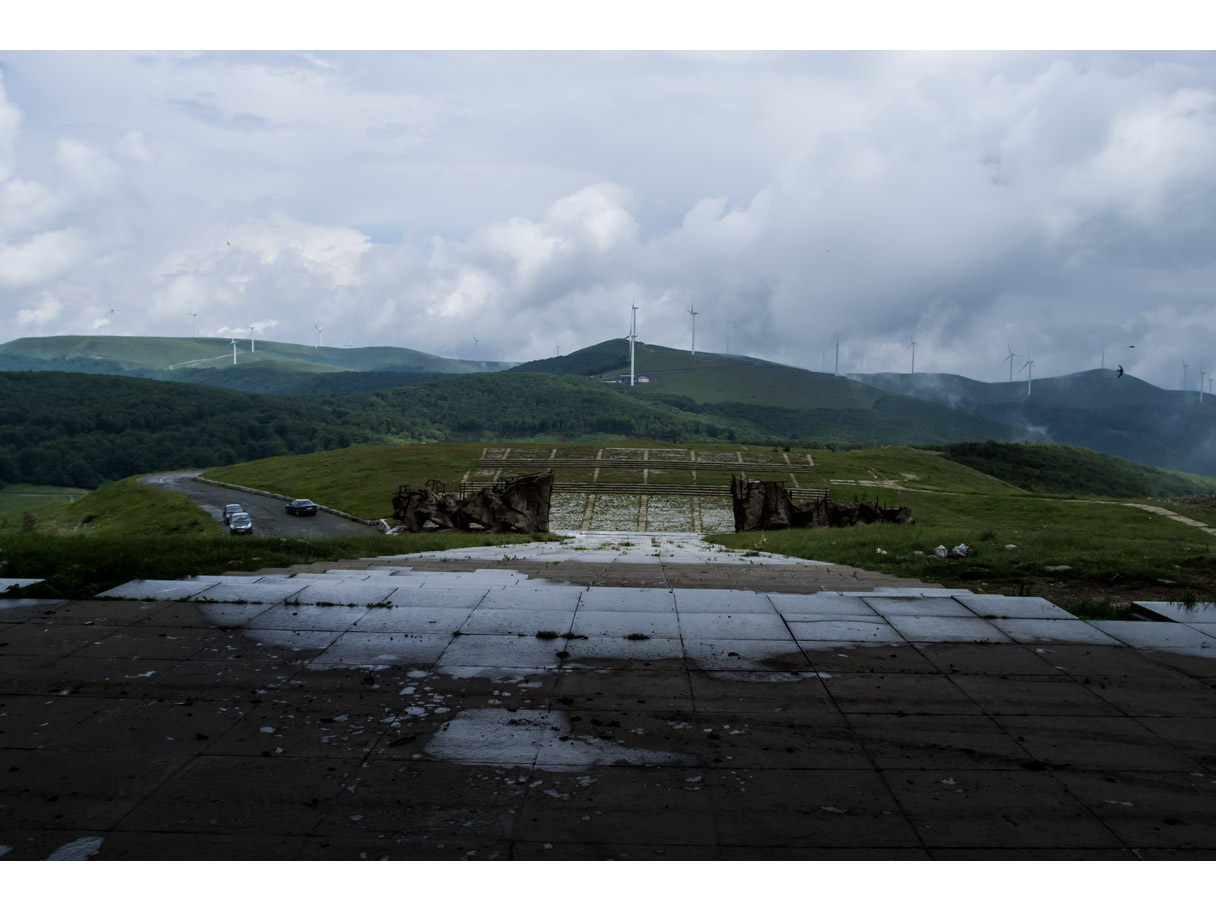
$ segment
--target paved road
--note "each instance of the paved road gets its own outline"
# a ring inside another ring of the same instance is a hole
[[[173,472],[145,476],[142,481],[165,490],[184,495],[207,511],[219,524],[223,525],[223,508],[226,503],[240,503],[250,515],[254,524],[253,536],[270,537],[328,537],[381,534],[378,529],[323,512],[313,517],[299,517],[285,514],[285,502],[278,499],[234,491],[197,481],[197,472]]]

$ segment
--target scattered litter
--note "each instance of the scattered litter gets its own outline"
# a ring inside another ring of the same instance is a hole
[[[881,548],[876,548],[876,553],[880,555],[885,555],[889,552]]]
[[[1018,547],[1014,544],[1006,544],[1008,545],[1004,546],[1006,550],[1013,550],[1017,548]]]
[[[939,545],[934,548],[933,555],[934,557],[943,559],[947,557],[948,551],[944,545]]]
[[[971,548],[965,544],[961,543],[950,550],[949,556],[955,558],[965,558],[970,554]]]

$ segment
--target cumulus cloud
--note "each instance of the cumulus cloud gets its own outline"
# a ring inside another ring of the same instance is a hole
[[[1125,367],[1164,385],[1176,385],[1178,358],[1199,362],[1216,344],[1211,295],[1216,266],[1210,243],[1216,224],[1216,65],[1207,56],[1086,54],[386,55],[199,54],[81,61],[96,77],[68,84],[37,54],[20,58],[29,79],[44,80],[43,108],[23,110],[0,82],[0,285],[33,295],[0,319],[30,327],[42,299],[64,303],[38,327],[81,332],[117,301],[151,332],[184,335],[197,312],[200,331],[231,332],[253,320],[277,338],[312,344],[316,322],[354,344],[395,344],[467,358],[505,359],[544,357],[624,334],[636,299],[642,340],[680,347],[689,344],[689,306],[696,303],[698,349],[741,352],[816,369],[832,365],[828,350],[839,331],[842,370],[908,370],[914,337],[917,369],[1007,380],[1007,344],[1034,357],[1036,377],[1098,366],[1102,342],[1132,344]],[[88,133],[57,126],[89,122]]]
[[[0,237],[10,238],[49,226],[67,209],[68,201],[65,194],[53,191],[36,182],[14,178],[0,184]]]
[[[58,229],[39,234],[22,244],[0,244],[0,287],[17,288],[39,285],[59,277],[83,257],[87,245],[74,229]]]
[[[0,181],[7,179],[12,174],[15,163],[15,145],[21,119],[21,111],[7,99],[2,71],[0,73]]]
[[[155,161],[155,157],[145,143],[143,131],[139,130],[129,130],[115,146],[115,151],[130,160],[140,164],[150,164]]]
[[[39,329],[58,320],[63,311],[62,303],[56,298],[48,294],[44,294],[37,303],[30,307],[19,309],[16,316],[16,325],[24,329]]]
[[[64,139],[59,142],[55,155],[55,160],[72,188],[84,196],[97,196],[109,193],[116,189],[121,173],[119,169],[111,159],[98,149],[74,139]]]

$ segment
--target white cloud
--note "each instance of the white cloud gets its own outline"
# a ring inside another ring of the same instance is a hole
[[[21,111],[13,104],[9,102],[6,93],[4,82],[3,72],[0,70],[0,181],[5,180],[13,173],[15,162],[15,145],[21,121]]]
[[[0,287],[16,288],[38,285],[58,277],[83,257],[87,246],[74,229],[59,229],[38,234],[25,243],[12,245],[0,243]]]
[[[12,237],[44,228],[54,222],[68,207],[69,202],[65,194],[53,191],[36,182],[13,178],[0,185],[0,237]]]
[[[115,146],[115,151],[132,161],[141,164],[150,164],[156,161],[155,155],[149,149],[145,143],[143,132],[139,130],[132,130],[127,132]]]
[[[16,325],[23,328],[41,328],[58,320],[63,312],[63,305],[57,298],[45,293],[34,306],[17,310]]]
[[[121,177],[121,171],[111,159],[98,149],[73,139],[63,139],[58,144],[54,161],[60,167],[72,188],[82,195],[87,197],[107,195],[115,190]]]
[[[20,56],[22,85],[41,88],[16,102],[13,78],[0,96],[0,210],[0,284],[27,289],[30,297],[0,314],[11,330],[44,294],[68,303],[39,326],[84,331],[92,314],[117,304],[142,331],[185,335],[197,310],[200,327],[236,328],[265,320],[267,335],[312,344],[314,322],[357,344],[394,344],[462,356],[501,359],[540,357],[623,335],[636,296],[643,340],[687,346],[689,302],[696,300],[698,348],[739,351],[819,369],[834,332],[842,332],[842,370],[908,369],[908,339],[917,337],[917,367],[1001,379],[1007,341],[1034,352],[1037,375],[1096,365],[1101,337],[1126,336],[1137,345],[1131,367],[1171,375],[1178,345],[1216,352],[1216,328],[1209,319],[1216,222],[1216,62],[1204,55],[1050,54],[633,54],[303,54],[79,55],[72,80],[40,54]],[[72,289],[89,289],[90,306],[78,305]]]

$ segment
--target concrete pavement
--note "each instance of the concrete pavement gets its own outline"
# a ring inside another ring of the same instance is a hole
[[[687,536],[583,536],[561,543],[405,556],[241,576],[133,582],[87,603],[0,600],[0,854],[7,859],[47,859],[55,853],[98,859],[1147,859],[1216,857],[1216,638],[1212,609],[1156,606],[1158,621],[1085,622],[1040,599],[977,595],[792,559],[720,551]]]

